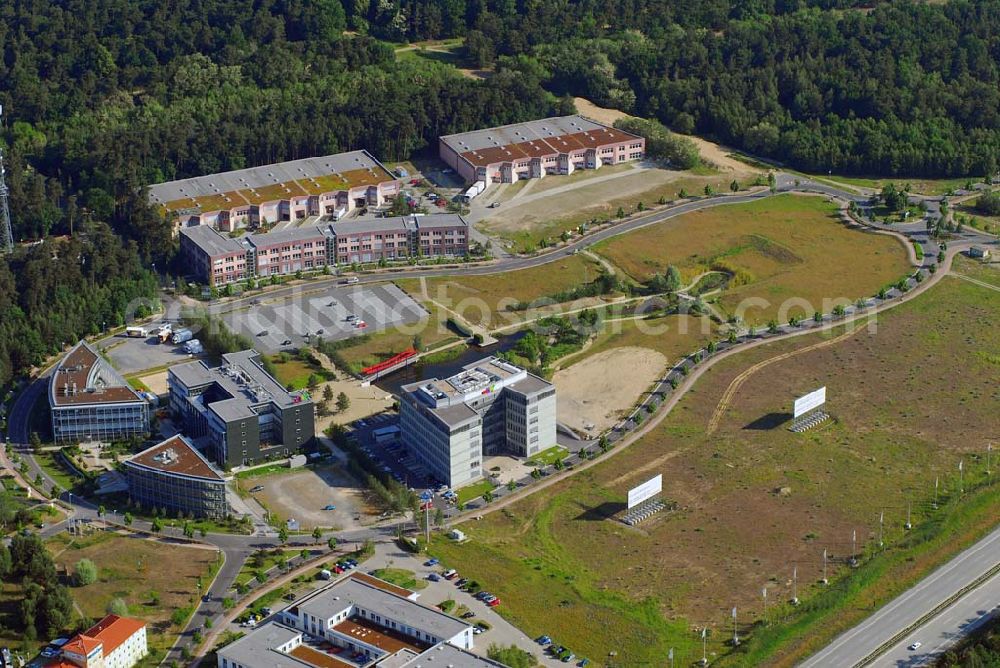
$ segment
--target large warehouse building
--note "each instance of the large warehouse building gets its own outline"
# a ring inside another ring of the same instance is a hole
[[[219,466],[227,468],[250,465],[269,457],[287,457],[311,442],[314,436],[314,406],[307,392],[288,392],[261,366],[259,354],[254,349],[222,355],[223,365],[211,368],[202,360],[171,367],[168,372],[171,412],[180,419],[184,432],[194,438],[207,437],[209,445],[206,449]]]
[[[130,387],[125,379],[86,341],[81,340],[59,363],[49,381],[49,400],[53,437],[56,442],[99,440],[105,441],[124,440],[134,435],[145,436],[149,430],[149,404],[141,395]]]
[[[169,216],[176,215],[181,225],[209,225],[225,231],[232,231],[243,227],[305,218],[311,215],[342,215],[358,207],[381,206],[386,198],[393,198],[399,193],[400,184],[396,176],[365,150],[304,159],[157,184],[149,188],[150,202]]]
[[[643,158],[645,151],[645,138],[601,124],[578,115],[538,120],[439,137],[439,154],[441,159],[453,168],[468,182],[507,183],[554,174],[568,175],[578,169],[597,169],[604,165],[619,164]]]
[[[226,479],[183,435],[176,435],[123,461],[130,499],[148,509],[156,508],[174,513],[178,512],[197,517],[220,519],[230,513],[226,497]]]
[[[283,276],[337,265],[390,261],[416,256],[427,257],[459,257],[467,255],[469,250],[469,225],[461,216],[454,214],[433,215],[357,220],[335,224],[313,225],[261,234],[251,234],[235,239],[204,225],[182,229],[180,237],[181,254],[190,273],[206,284],[219,286],[253,277]]]
[[[416,459],[439,480],[450,487],[459,487],[483,477],[482,457],[506,453],[521,457],[529,457],[556,444],[556,397],[553,385],[521,368],[499,359],[491,357],[465,366],[462,372],[444,380],[432,379],[403,386],[400,403],[400,428],[404,443]]]

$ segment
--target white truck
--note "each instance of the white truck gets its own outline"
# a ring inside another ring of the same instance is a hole
[[[172,332],[172,325],[169,323],[165,323],[161,325],[157,331],[157,338],[160,343],[166,343],[170,339]]]
[[[187,342],[193,339],[193,332],[189,329],[183,328],[173,332],[171,340],[173,344],[179,344]]]
[[[464,191],[461,197],[463,202],[467,203],[485,191],[487,184],[485,181],[477,181]]]
[[[126,335],[129,337],[134,337],[145,338],[149,336],[149,331],[146,327],[140,326],[130,326],[126,328]]]
[[[204,350],[203,346],[198,339],[191,339],[184,344],[184,349],[186,353],[192,355],[201,354]]]

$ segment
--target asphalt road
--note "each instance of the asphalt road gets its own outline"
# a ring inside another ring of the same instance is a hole
[[[543,265],[576,250],[580,250],[606,239],[694,211],[715,206],[748,202],[772,196],[770,191],[762,190],[751,194],[703,198],[684,203],[668,209],[636,217],[585,237],[557,251],[531,257],[502,259],[484,266],[433,267],[359,276],[359,283],[375,283],[398,278],[454,274],[488,275]],[[202,626],[205,616],[215,616],[221,612],[221,599],[229,592],[241,564],[254,549],[276,543],[273,536],[241,536],[225,534],[209,534],[204,540],[222,550],[226,556],[226,563],[209,592],[209,601],[201,605],[168,658],[179,659],[178,647],[189,642],[196,628]],[[15,401],[9,420],[9,434],[13,449],[20,450],[29,464],[29,478],[41,473],[47,489],[55,483],[35,463],[26,448],[29,433],[30,408],[45,389],[47,372],[43,372],[42,377],[31,384]],[[798,180],[786,175],[779,175],[777,191],[806,190],[861,202],[865,198],[806,180]],[[314,293],[329,286],[331,282],[316,282],[308,285],[277,289],[262,296],[268,300]],[[394,530],[390,527],[376,527],[361,531],[336,535],[341,542],[388,538]],[[904,626],[897,621],[885,622],[861,633],[861,639],[883,642]],[[85,501],[63,493],[62,498],[74,506],[73,519],[96,518],[96,508]],[[247,307],[252,298],[244,298],[215,305],[212,310],[217,313],[226,313]],[[812,658],[807,665],[851,665],[840,660],[840,653],[850,649],[832,645],[816,656],[830,651],[833,662],[817,663]],[[962,583],[955,583],[954,578],[932,584],[934,593],[946,596],[961,588]],[[627,419],[610,436],[612,441],[623,439],[639,426],[634,420]],[[980,558],[989,560],[988,554],[996,554],[1000,543],[1000,529],[993,536],[992,550],[984,549]],[[994,241],[991,237],[970,233],[961,236],[963,242]],[[665,397],[669,379],[678,377],[677,366],[659,384],[658,389]],[[899,226],[889,229],[919,234],[918,225],[912,224],[904,230]],[[149,525],[136,520],[132,528],[147,530]],[[793,328],[781,327],[777,335],[789,335]],[[804,333],[814,328],[811,322],[798,328]],[[874,311],[880,307],[878,300],[869,300]],[[723,342],[717,353],[721,353],[731,346]],[[741,342],[764,336],[740,337]],[[168,536],[178,530],[166,530],[163,535]],[[498,490],[498,495],[505,496],[506,490]],[[935,573],[928,580],[942,577]],[[890,292],[889,299],[899,296]],[[49,527],[48,532],[62,527]],[[167,308],[177,308],[175,302]],[[912,606],[902,605],[907,611]],[[854,307],[848,307],[849,316]]]
[[[995,576],[954,603],[915,631],[906,632],[933,611],[1000,563],[1000,527],[929,575],[918,584],[886,605],[860,624],[840,636],[825,648],[802,663],[800,668],[825,668],[831,666],[851,667],[861,664],[889,642],[890,650],[869,664],[876,666],[915,666],[926,665],[952,642],[977,624],[1000,602],[1000,576]],[[908,646],[917,640],[923,644],[918,651],[908,651]]]

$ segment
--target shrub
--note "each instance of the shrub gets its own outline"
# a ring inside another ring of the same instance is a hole
[[[94,562],[89,559],[81,559],[75,565],[74,580],[77,586],[85,586],[96,582],[98,575],[98,570]]]

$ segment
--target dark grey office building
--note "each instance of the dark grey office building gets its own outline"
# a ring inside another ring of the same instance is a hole
[[[226,497],[226,479],[184,436],[177,435],[149,448],[124,461],[125,472],[131,500],[148,509],[156,508],[172,512],[176,512],[217,519],[225,517],[230,511]]]
[[[204,451],[220,466],[228,468],[251,465],[270,457],[288,457],[311,442],[314,437],[314,405],[307,392],[289,392],[265,371],[255,350],[224,354],[222,366],[210,368],[203,360],[175,366],[167,371],[171,410],[183,426],[184,433],[196,439],[203,437],[209,442]]]

